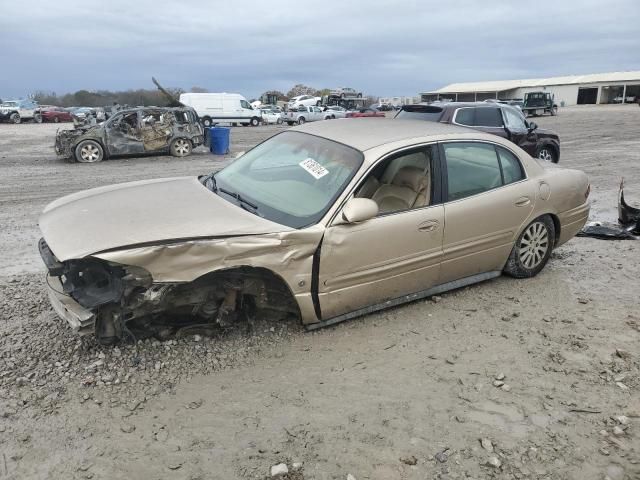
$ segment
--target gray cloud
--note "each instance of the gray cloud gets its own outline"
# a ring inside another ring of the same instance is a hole
[[[286,90],[295,83],[306,83],[318,88],[349,85],[377,95],[412,95],[453,82],[519,78],[640,69],[640,12],[636,0],[511,2],[506,0],[432,2],[403,0],[392,2],[380,0],[357,1],[315,0],[296,2],[289,0],[226,2],[125,0],[57,0],[44,6],[36,0],[24,0],[0,5],[0,64],[3,72],[0,81],[0,97],[23,96],[36,90],[51,90],[62,93],[83,89],[151,88],[150,75],[155,75],[166,85],[187,88],[196,85],[215,91],[238,91],[250,97],[272,88]]]

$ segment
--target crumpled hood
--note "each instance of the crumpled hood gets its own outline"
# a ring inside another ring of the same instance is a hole
[[[103,251],[136,245],[160,243],[177,239],[222,237],[270,233],[291,230],[291,228],[261,218],[227,201],[205,188],[196,177],[179,177],[118,184],[79,192],[59,199],[47,205],[38,223],[48,246],[60,261],[83,257]]]

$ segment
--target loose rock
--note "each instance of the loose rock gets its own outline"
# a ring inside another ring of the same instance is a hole
[[[280,464],[272,466],[270,471],[272,477],[275,477],[280,475],[284,475],[288,473],[288,468],[286,464],[282,463],[280,463]]]

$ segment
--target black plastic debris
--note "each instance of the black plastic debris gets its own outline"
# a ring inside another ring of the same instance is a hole
[[[619,225],[611,223],[594,221],[587,223],[580,232],[576,236],[596,238],[606,240],[634,240],[635,236],[623,227]]]
[[[636,235],[640,235],[640,209],[631,206],[626,203],[624,197],[624,179],[622,179],[620,185],[618,203],[618,220],[620,224],[624,226],[627,230]]]
[[[640,235],[640,208],[633,207],[627,204],[624,198],[624,179],[621,179],[618,198],[618,220],[619,224],[615,224],[606,222],[595,221],[587,223],[583,229],[576,236],[590,237],[607,240],[631,240],[636,239],[636,235]]]

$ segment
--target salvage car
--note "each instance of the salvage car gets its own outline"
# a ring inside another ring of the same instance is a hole
[[[41,113],[42,117],[42,121],[47,122],[52,122],[56,123],[63,122],[69,122],[73,121],[72,114],[68,111],[61,107],[51,106],[43,106]]]
[[[30,120],[36,123],[42,123],[42,118],[40,108],[36,102],[31,100],[8,100],[10,101],[5,101],[0,104],[0,122],[4,121],[8,121],[15,124],[19,124],[26,120]]]
[[[382,118],[385,117],[385,113],[374,108],[361,108],[354,111],[350,111],[346,113],[346,118],[353,118],[374,117],[378,117]]]
[[[436,102],[429,104],[424,103],[404,106],[393,118],[400,119],[415,119],[454,124],[473,128],[478,130],[507,138],[533,156],[554,163],[558,163],[560,158],[560,138],[555,132],[538,128],[535,122],[526,120],[521,110],[516,106],[495,102],[450,102],[444,103]]]
[[[59,130],[56,135],[55,148],[57,154],[70,160],[83,163],[95,163],[114,156],[169,152],[172,156],[181,157],[189,155],[194,148],[202,144],[204,140],[203,129],[194,110],[187,107],[146,107],[118,111],[106,121],[98,125],[84,125],[71,130]]]
[[[324,119],[326,120],[333,119],[346,118],[347,110],[343,107],[335,105],[331,106],[325,106],[323,110],[324,114]]]
[[[283,115],[283,120],[290,126],[296,123],[300,125],[308,122],[312,122],[325,119],[324,113],[320,107],[314,106],[300,106],[295,109],[287,111]]]
[[[583,172],[561,168],[533,158],[504,138],[452,125],[385,119],[360,119],[313,123],[289,129],[266,140],[215,174],[140,181],[87,190],[58,199],[46,207],[39,222],[43,236],[38,247],[48,271],[49,294],[54,310],[81,334],[94,334],[101,343],[112,343],[134,331],[152,331],[168,317],[219,327],[250,317],[276,312],[298,318],[309,330],[506,274],[518,278],[533,277],[542,270],[555,248],[571,239],[585,225],[589,212],[589,181]]]

